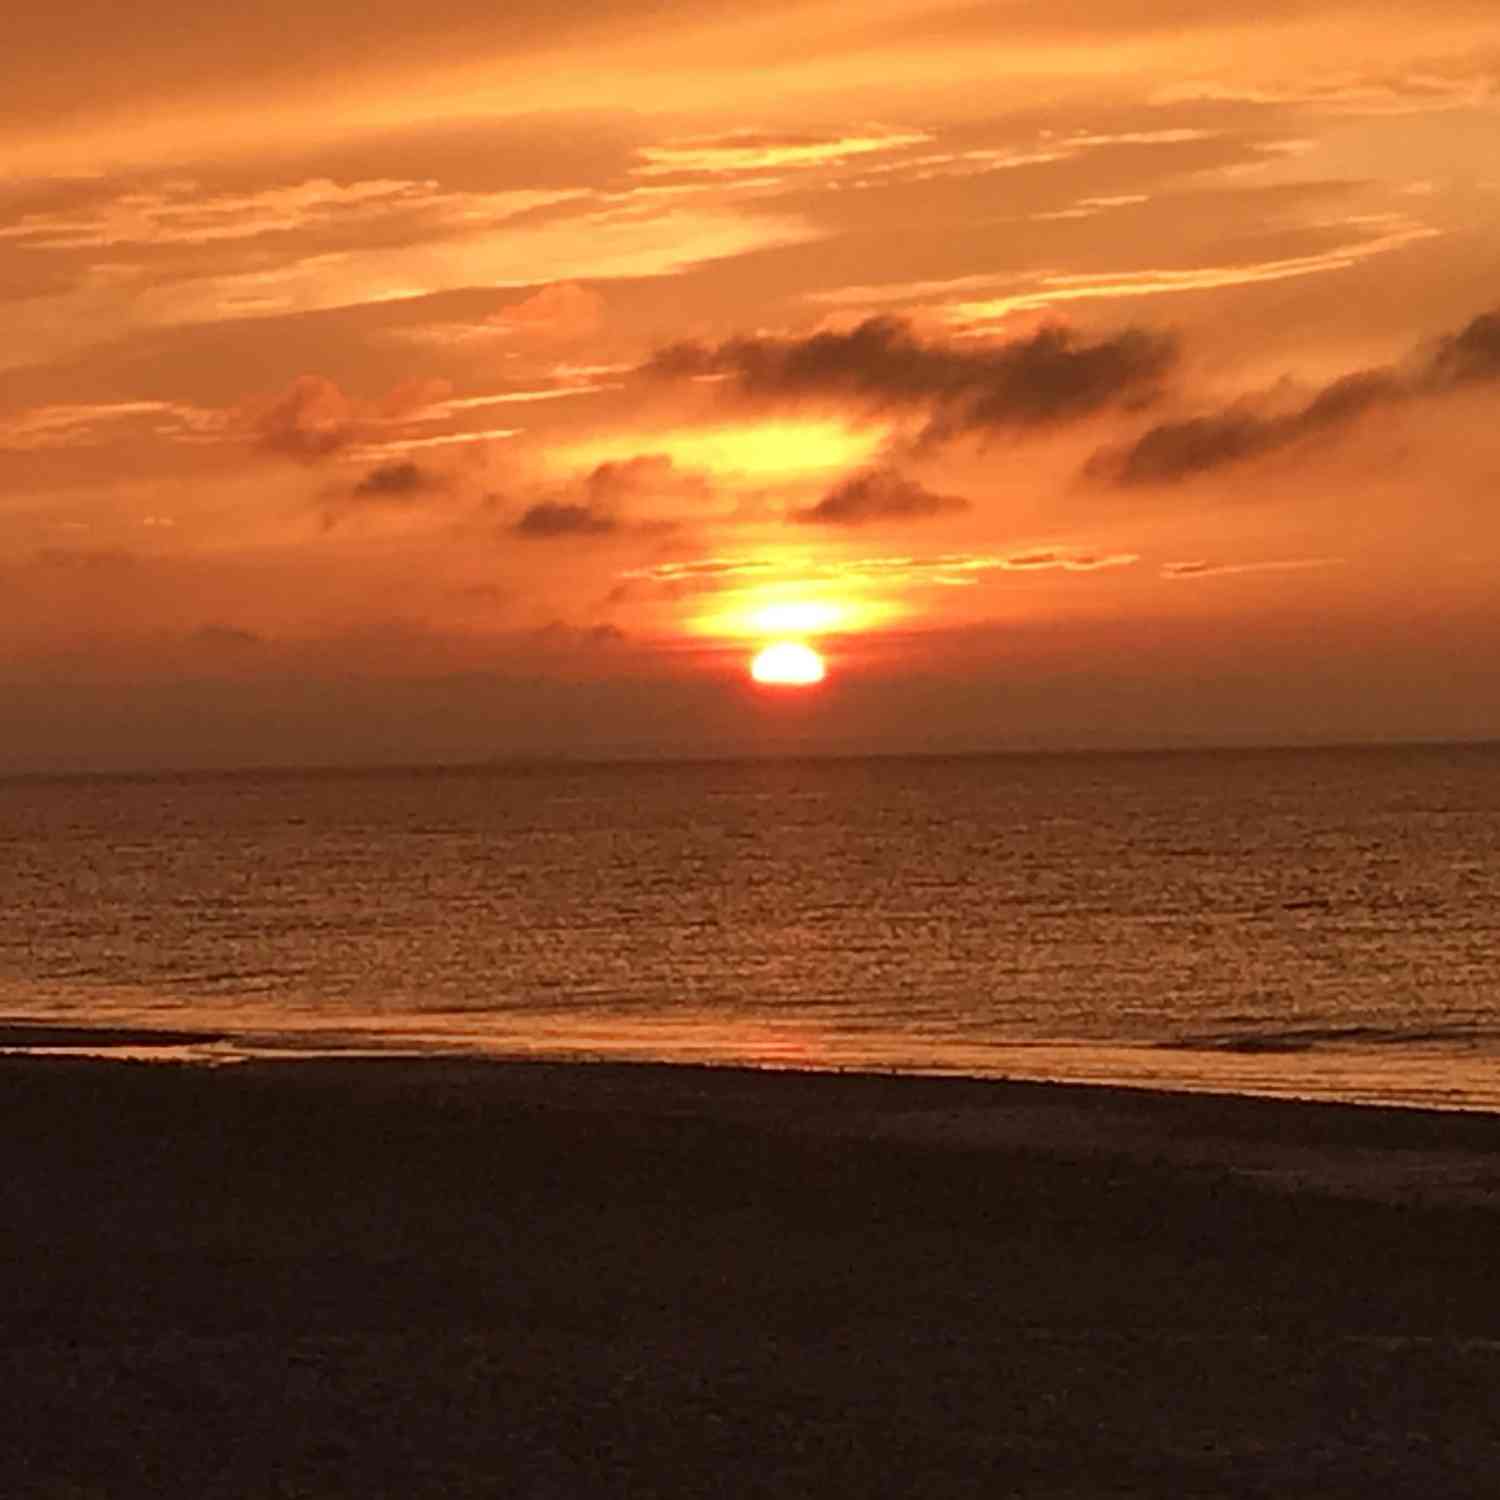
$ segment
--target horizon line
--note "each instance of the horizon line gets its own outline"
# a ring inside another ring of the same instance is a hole
[[[686,752],[641,750],[504,752],[481,758],[324,762],[273,762],[75,767],[0,768],[0,783],[185,778],[196,779],[315,776],[369,776],[426,773],[522,772],[780,763],[1016,759],[1163,757],[1220,754],[1267,754],[1399,750],[1500,749],[1500,735],[1468,737],[1401,737],[1359,740],[1335,738],[1145,742],[1014,744],[984,747],[851,750],[836,748],[729,749]]]

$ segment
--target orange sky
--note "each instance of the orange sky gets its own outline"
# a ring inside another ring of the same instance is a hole
[[[324,0],[270,0],[220,15],[161,0],[148,7],[58,7],[0,19],[8,83],[0,123],[0,769],[448,759],[555,750],[584,754],[986,748],[1500,735],[1500,23],[1490,0],[1436,0],[1404,22],[1386,5],[1270,0],[1234,21],[1210,1],[951,4],[874,0],[857,12],[819,0],[681,7],[626,0],[569,8],[470,1],[401,14]],[[798,696],[749,685],[749,655],[780,635],[813,640],[829,659],[827,682]]]

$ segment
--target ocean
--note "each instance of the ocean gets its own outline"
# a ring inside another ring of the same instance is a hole
[[[1500,1108],[1500,745],[614,764],[554,763],[457,768],[0,780],[0,1023],[207,1032],[205,1039],[132,1037],[131,1053],[223,1061],[264,1054],[386,1051],[655,1060],[1056,1079],[1463,1108]]]

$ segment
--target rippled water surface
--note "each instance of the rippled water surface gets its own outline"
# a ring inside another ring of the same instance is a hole
[[[0,781],[0,1016],[56,1022],[205,1027],[225,1034],[218,1055],[307,1046],[450,1047],[535,1055],[614,1055],[1063,1077],[1500,1107],[1500,747],[1474,747],[509,768]]]

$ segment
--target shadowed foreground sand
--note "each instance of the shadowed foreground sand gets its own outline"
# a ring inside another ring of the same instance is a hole
[[[19,1497],[909,1496],[1484,1496],[1500,1484],[1500,1119],[1027,1085],[608,1066],[309,1060],[218,1069],[34,1058],[0,1060],[0,1277],[0,1495]]]

